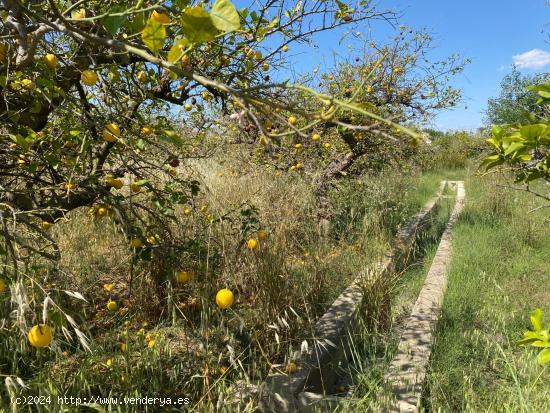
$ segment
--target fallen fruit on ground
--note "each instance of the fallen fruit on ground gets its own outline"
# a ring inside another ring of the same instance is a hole
[[[295,362],[289,362],[286,367],[285,369],[288,374],[292,374],[296,372],[297,370],[297,366]]]
[[[188,271],[180,271],[179,273],[178,271],[176,278],[178,283],[180,284],[184,284],[189,281],[191,277],[191,273]]]
[[[258,239],[261,241],[265,240],[267,238],[268,234],[265,230],[259,230],[257,234],[258,235]]]
[[[52,332],[51,328],[47,325],[43,324],[39,324],[34,326],[29,330],[28,337],[29,342],[31,346],[39,348],[48,346],[52,340]]]
[[[232,292],[228,289],[220,289],[216,295],[216,303],[220,309],[226,309],[232,306],[232,305],[234,301],[234,296]]]
[[[251,250],[253,250],[257,248],[258,244],[257,240],[252,238],[247,241],[247,248]]]

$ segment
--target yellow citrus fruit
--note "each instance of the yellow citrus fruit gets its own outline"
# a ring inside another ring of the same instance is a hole
[[[184,106],[184,109],[187,111],[191,111],[193,107],[190,103],[186,103]]]
[[[289,49],[287,45],[285,45],[282,47],[282,51],[284,52],[288,52]]]
[[[262,70],[264,71],[268,71],[269,69],[269,64],[265,63],[262,66]]]
[[[108,142],[115,142],[120,134],[121,133],[120,129],[118,125],[114,123],[110,123],[108,124],[107,124],[102,132],[103,139]]]
[[[147,76],[147,72],[143,70],[137,74],[137,78],[139,82],[143,83],[147,82],[148,78]]]
[[[286,367],[286,369],[285,369],[288,374],[292,374],[296,372],[297,370],[297,366],[295,362],[289,362]]]
[[[136,238],[131,240],[131,246],[134,248],[141,248],[143,247],[143,243],[142,242],[139,238]]]
[[[217,292],[216,297],[216,303],[220,309],[226,309],[232,306],[232,305],[234,301],[234,296],[232,292],[228,289],[222,289]]]
[[[4,280],[0,278],[0,293],[1,293],[5,292],[7,288],[6,285],[6,284]]]
[[[147,136],[153,133],[153,129],[152,128],[148,126],[145,126],[141,129],[141,133],[146,136]]]
[[[112,300],[109,300],[107,304],[107,309],[111,311],[116,311],[118,308],[118,306],[116,302]]]
[[[84,70],[81,75],[81,82],[88,86],[92,86],[95,85],[98,80],[98,76],[94,71],[90,70]]]
[[[289,124],[295,126],[297,122],[297,118],[293,115],[288,118],[288,122]]]
[[[115,284],[111,283],[107,284],[104,284],[103,287],[105,290],[109,292],[112,291],[115,286]]]
[[[36,86],[34,82],[30,79],[23,79],[21,82],[23,88],[27,90],[32,90],[36,88]]]
[[[54,70],[57,65],[58,61],[57,57],[53,54],[49,53],[51,54],[46,54],[43,58],[44,63],[51,69]]]
[[[373,88],[370,84],[367,88],[367,92],[370,93],[374,92],[373,91]]]
[[[167,14],[160,12],[156,12],[158,11],[154,10],[151,15],[151,19],[155,21],[160,24],[164,24],[165,25],[170,24],[170,18]]]
[[[52,332],[51,328],[47,325],[43,324],[39,324],[32,327],[28,334],[28,339],[32,347],[46,347],[51,343],[52,339]]]
[[[296,150],[301,150],[302,148],[302,144],[298,143],[299,144],[295,144],[294,146]]]
[[[105,207],[99,207],[97,210],[97,216],[99,217],[103,217],[107,215],[108,211],[109,210]]]
[[[254,56],[257,60],[261,60],[263,56],[262,57],[262,52],[260,51],[256,51],[254,52]]]
[[[331,147],[330,143],[324,143],[324,145],[323,145],[325,149],[330,149]]]
[[[259,230],[257,233],[258,238],[261,242],[262,241],[266,239],[268,235],[267,231],[263,230]]]
[[[204,100],[208,100],[210,99],[210,95],[208,91],[203,91],[201,94],[201,95]]]
[[[148,343],[148,348],[153,348],[155,345],[155,340],[150,340]]]
[[[45,230],[48,230],[50,228],[51,224],[49,222],[45,221],[44,220],[41,224],[41,228]]]
[[[252,238],[247,241],[247,248],[251,250],[253,250],[257,248],[258,244],[257,240]]]
[[[184,284],[190,280],[191,276],[191,272],[185,271],[180,271],[179,273],[178,271],[176,278],[178,283],[180,284]]]
[[[82,19],[86,18],[87,14],[86,10],[83,8],[80,9],[72,12],[71,17],[74,19]]]
[[[315,132],[312,136],[312,141],[319,141],[321,138],[320,134],[316,133]]]
[[[153,235],[151,235],[147,237],[147,242],[150,244],[156,244],[157,242],[157,240],[155,236]]]
[[[132,183],[131,186],[131,191],[135,193],[136,193],[140,192],[141,188],[141,186],[136,183]]]
[[[127,348],[127,344],[125,343],[120,343],[119,346],[119,348],[121,352],[125,352]]]
[[[110,180],[109,184],[115,188],[117,190],[122,188],[123,186],[123,182],[119,179],[113,179],[111,180]]]

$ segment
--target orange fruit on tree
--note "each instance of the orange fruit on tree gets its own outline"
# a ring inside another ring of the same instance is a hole
[[[145,126],[141,128],[141,133],[146,136],[151,135],[153,133],[153,129],[152,128],[148,126]]]
[[[116,189],[121,189],[123,186],[123,182],[119,179],[113,179],[109,182],[109,186],[110,185]]]
[[[114,123],[110,123],[105,126],[105,127],[102,132],[103,139],[108,142],[116,142],[117,139],[120,135],[121,131],[118,125]]]
[[[46,54],[43,58],[44,63],[51,69],[54,70],[57,65],[58,61],[57,57],[53,54],[49,53],[50,54]]]
[[[53,337],[51,328],[47,325],[43,324],[39,324],[34,326],[29,330],[28,335],[28,339],[31,346],[39,348],[48,346],[51,342]]]
[[[98,76],[94,71],[90,70],[84,70],[81,75],[81,82],[86,85],[88,86],[92,86],[96,84],[98,80]]]
[[[231,307],[234,301],[234,296],[232,292],[228,289],[225,288],[218,291],[216,295],[216,303],[220,309],[227,309],[227,308]]]

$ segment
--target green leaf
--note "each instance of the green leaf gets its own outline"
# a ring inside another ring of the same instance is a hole
[[[144,43],[150,50],[156,53],[162,50],[167,33],[165,27],[161,24],[155,21],[156,20],[149,19],[145,27],[142,32],[141,36]]]
[[[172,143],[174,143],[179,146],[183,146],[183,142],[180,136],[177,135],[177,133],[171,130],[163,130],[164,133],[168,139],[167,139],[161,135],[160,138],[165,141]]]
[[[116,16],[108,15],[103,21],[104,25],[111,34],[116,34],[119,28],[125,24],[127,19],[127,15]],[[119,6],[114,6],[108,11],[111,13],[117,13],[125,11],[125,7]]]
[[[217,35],[218,31],[214,25],[210,16],[209,13],[199,6],[187,9],[184,13],[181,19],[181,26],[186,36],[192,43],[197,44],[203,43],[211,40]]]
[[[215,27],[221,31],[225,32],[229,32],[237,30],[240,28],[240,19],[235,7],[230,0],[216,0],[216,1],[210,13],[212,22]]]
[[[167,56],[168,61],[172,63],[175,63],[181,59],[185,53],[186,48],[189,46],[189,41],[187,38],[183,38],[176,41],[172,47],[170,49]]]
[[[533,125],[529,125],[521,127],[520,132],[523,137],[528,140],[533,140],[545,133],[546,129],[546,125],[542,124],[535,124]]]
[[[531,323],[533,327],[536,332],[540,332],[542,329],[542,313],[541,309],[537,308],[538,309],[533,310],[530,316]]]
[[[550,363],[550,348],[547,348],[543,350],[538,354],[537,359],[538,363],[542,365]]]
[[[507,156],[514,152],[515,152],[524,147],[524,144],[521,142],[514,142],[507,148],[504,154]]]

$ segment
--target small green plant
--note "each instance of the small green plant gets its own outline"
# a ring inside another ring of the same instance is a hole
[[[529,344],[534,347],[542,348],[537,357],[538,363],[542,365],[550,364],[550,328],[543,329],[542,316],[542,310],[538,309],[533,310],[530,316],[531,323],[533,327],[534,331],[525,331],[523,334],[524,338],[517,343],[523,345]]]

